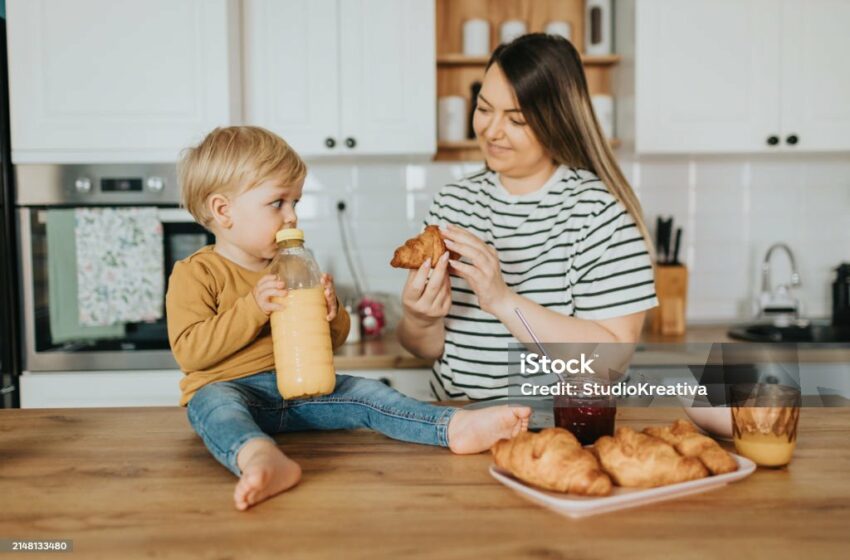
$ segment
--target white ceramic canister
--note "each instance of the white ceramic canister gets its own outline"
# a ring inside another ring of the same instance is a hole
[[[465,98],[461,96],[445,96],[438,99],[438,140],[448,142],[459,142],[466,139],[467,112],[467,103]]]
[[[500,37],[501,43],[508,43],[521,36],[527,33],[527,28],[525,22],[518,20],[508,20],[501,24],[500,33]]]
[[[566,21],[550,21],[546,26],[545,30],[546,34],[560,36],[570,41],[572,40],[572,27],[570,23]]]
[[[585,11],[585,54],[590,55],[610,55],[613,51],[612,32],[612,5],[611,0],[586,0]]]
[[[490,26],[488,21],[481,19],[471,19],[464,22],[463,27],[463,54],[467,56],[488,56],[490,53]]]

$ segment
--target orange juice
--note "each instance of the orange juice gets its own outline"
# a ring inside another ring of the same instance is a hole
[[[797,430],[800,412],[801,394],[799,388],[775,384],[748,384],[731,387],[732,401],[733,439],[737,451],[760,466],[767,467],[783,467],[791,461],[796,446]]]
[[[287,296],[274,298],[275,302],[282,304],[284,311],[276,311],[271,314],[271,325],[278,387],[283,397],[287,399],[332,393],[335,385],[335,372],[329,323],[326,319],[327,307],[322,287],[304,289],[291,290]]]
[[[796,440],[790,441],[786,434],[782,435],[746,432],[734,437],[735,448],[740,454],[752,460],[758,465],[768,467],[777,467],[786,465],[790,462],[795,448]]]
[[[272,272],[283,281],[288,292],[286,296],[273,298],[274,302],[282,306],[282,310],[272,312],[270,320],[278,390],[285,399],[290,399],[332,394],[336,382],[330,326],[327,317],[327,305],[321,281],[321,271],[312,254],[304,247],[303,232],[297,229],[282,229],[275,235],[279,246],[278,253],[272,263]]]

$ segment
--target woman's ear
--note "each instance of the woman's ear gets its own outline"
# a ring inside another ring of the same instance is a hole
[[[231,208],[231,202],[225,195],[217,193],[210,196],[207,202],[208,208],[216,225],[223,229],[229,229],[232,227]]]

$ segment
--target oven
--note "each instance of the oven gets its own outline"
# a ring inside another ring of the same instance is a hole
[[[51,328],[50,290],[48,269],[51,250],[60,250],[49,245],[46,224],[51,210],[92,207],[154,207],[162,225],[165,286],[175,262],[214,242],[213,235],[197,224],[187,211],[179,207],[179,190],[176,178],[176,166],[164,164],[106,164],[98,165],[16,165],[19,254],[22,298],[23,348],[23,369],[27,372],[146,370],[174,370],[179,369],[169,348],[164,303],[162,318],[155,320],[124,324],[123,333],[102,338],[87,336],[69,340],[66,334],[61,341],[54,340]],[[68,274],[76,274],[76,270],[67,270]]]

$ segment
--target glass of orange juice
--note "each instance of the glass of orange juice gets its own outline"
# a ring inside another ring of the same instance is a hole
[[[764,467],[783,467],[790,462],[795,448],[801,400],[800,389],[779,384],[751,384],[731,387],[733,430],[733,439],[737,452]]]

